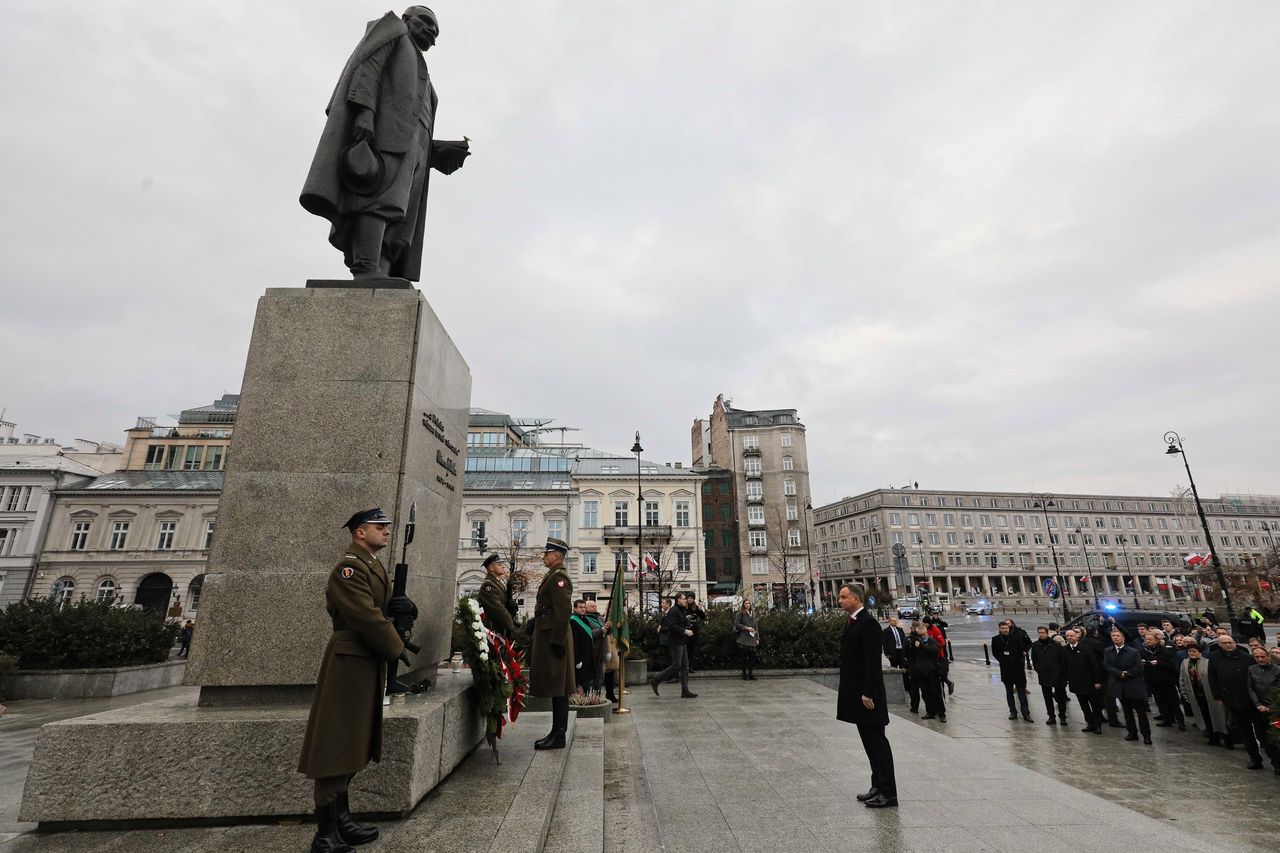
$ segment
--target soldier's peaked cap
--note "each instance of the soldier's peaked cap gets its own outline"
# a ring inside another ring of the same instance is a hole
[[[371,509],[355,513],[343,526],[349,530],[354,531],[360,526],[367,523],[380,524],[387,524],[391,523],[392,519],[384,513],[382,509],[376,507]]]
[[[500,553],[494,553],[487,556],[482,563],[482,567],[487,569],[492,563],[502,560]]]
[[[549,537],[544,548],[544,553],[555,551],[565,554],[569,552],[569,545],[561,539],[553,537]]]

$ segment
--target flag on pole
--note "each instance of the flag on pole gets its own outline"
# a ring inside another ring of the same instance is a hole
[[[1184,557],[1184,562],[1189,566],[1198,566],[1208,562],[1207,558],[1196,553],[1192,553]]]
[[[650,553],[646,553],[644,556],[645,568],[652,571],[659,569],[659,565]]]
[[[620,566],[616,572],[612,588],[607,618],[611,625],[610,631],[614,638],[620,655],[624,657],[629,656],[630,644],[628,617],[625,601],[625,569]],[[630,564],[634,567],[634,560],[629,560]]]
[[[637,564],[635,559],[632,555],[628,553],[627,559],[629,568],[634,572],[637,568]]]

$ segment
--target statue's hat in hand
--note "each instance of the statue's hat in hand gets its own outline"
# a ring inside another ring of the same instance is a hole
[[[369,194],[375,192],[380,186],[384,173],[384,166],[381,154],[364,139],[345,148],[342,157],[342,181],[346,189],[357,194]]]

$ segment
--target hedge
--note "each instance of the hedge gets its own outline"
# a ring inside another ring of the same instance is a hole
[[[166,620],[163,614],[138,608],[125,608],[111,603],[83,600],[60,606],[51,598],[35,598],[0,609],[0,652],[16,657],[18,668],[28,670],[102,668],[158,663],[167,660],[180,626]]]
[[[839,664],[840,638],[847,615],[840,610],[829,610],[810,615],[800,609],[759,610],[756,615],[760,640],[757,667],[763,669],[837,668]],[[710,670],[739,668],[733,628],[737,610],[726,606],[707,607],[707,619],[699,623],[694,664],[697,669]],[[629,616],[633,658],[644,657],[651,661],[650,670],[668,659],[666,649],[659,646],[657,631],[658,613],[641,615],[633,611]]]

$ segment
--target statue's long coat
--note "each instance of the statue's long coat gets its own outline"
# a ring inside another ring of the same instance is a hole
[[[365,35],[348,60],[326,109],[327,120],[299,201],[306,210],[331,221],[330,244],[350,255],[349,215],[372,212],[389,222],[383,244],[400,249],[390,275],[419,281],[435,112],[438,101],[422,53],[410,37],[406,23],[390,11],[380,19],[368,23]],[[373,144],[383,157],[385,171],[383,184],[369,195],[355,194],[341,185],[341,154],[351,142],[350,132],[356,106],[375,111]]]

